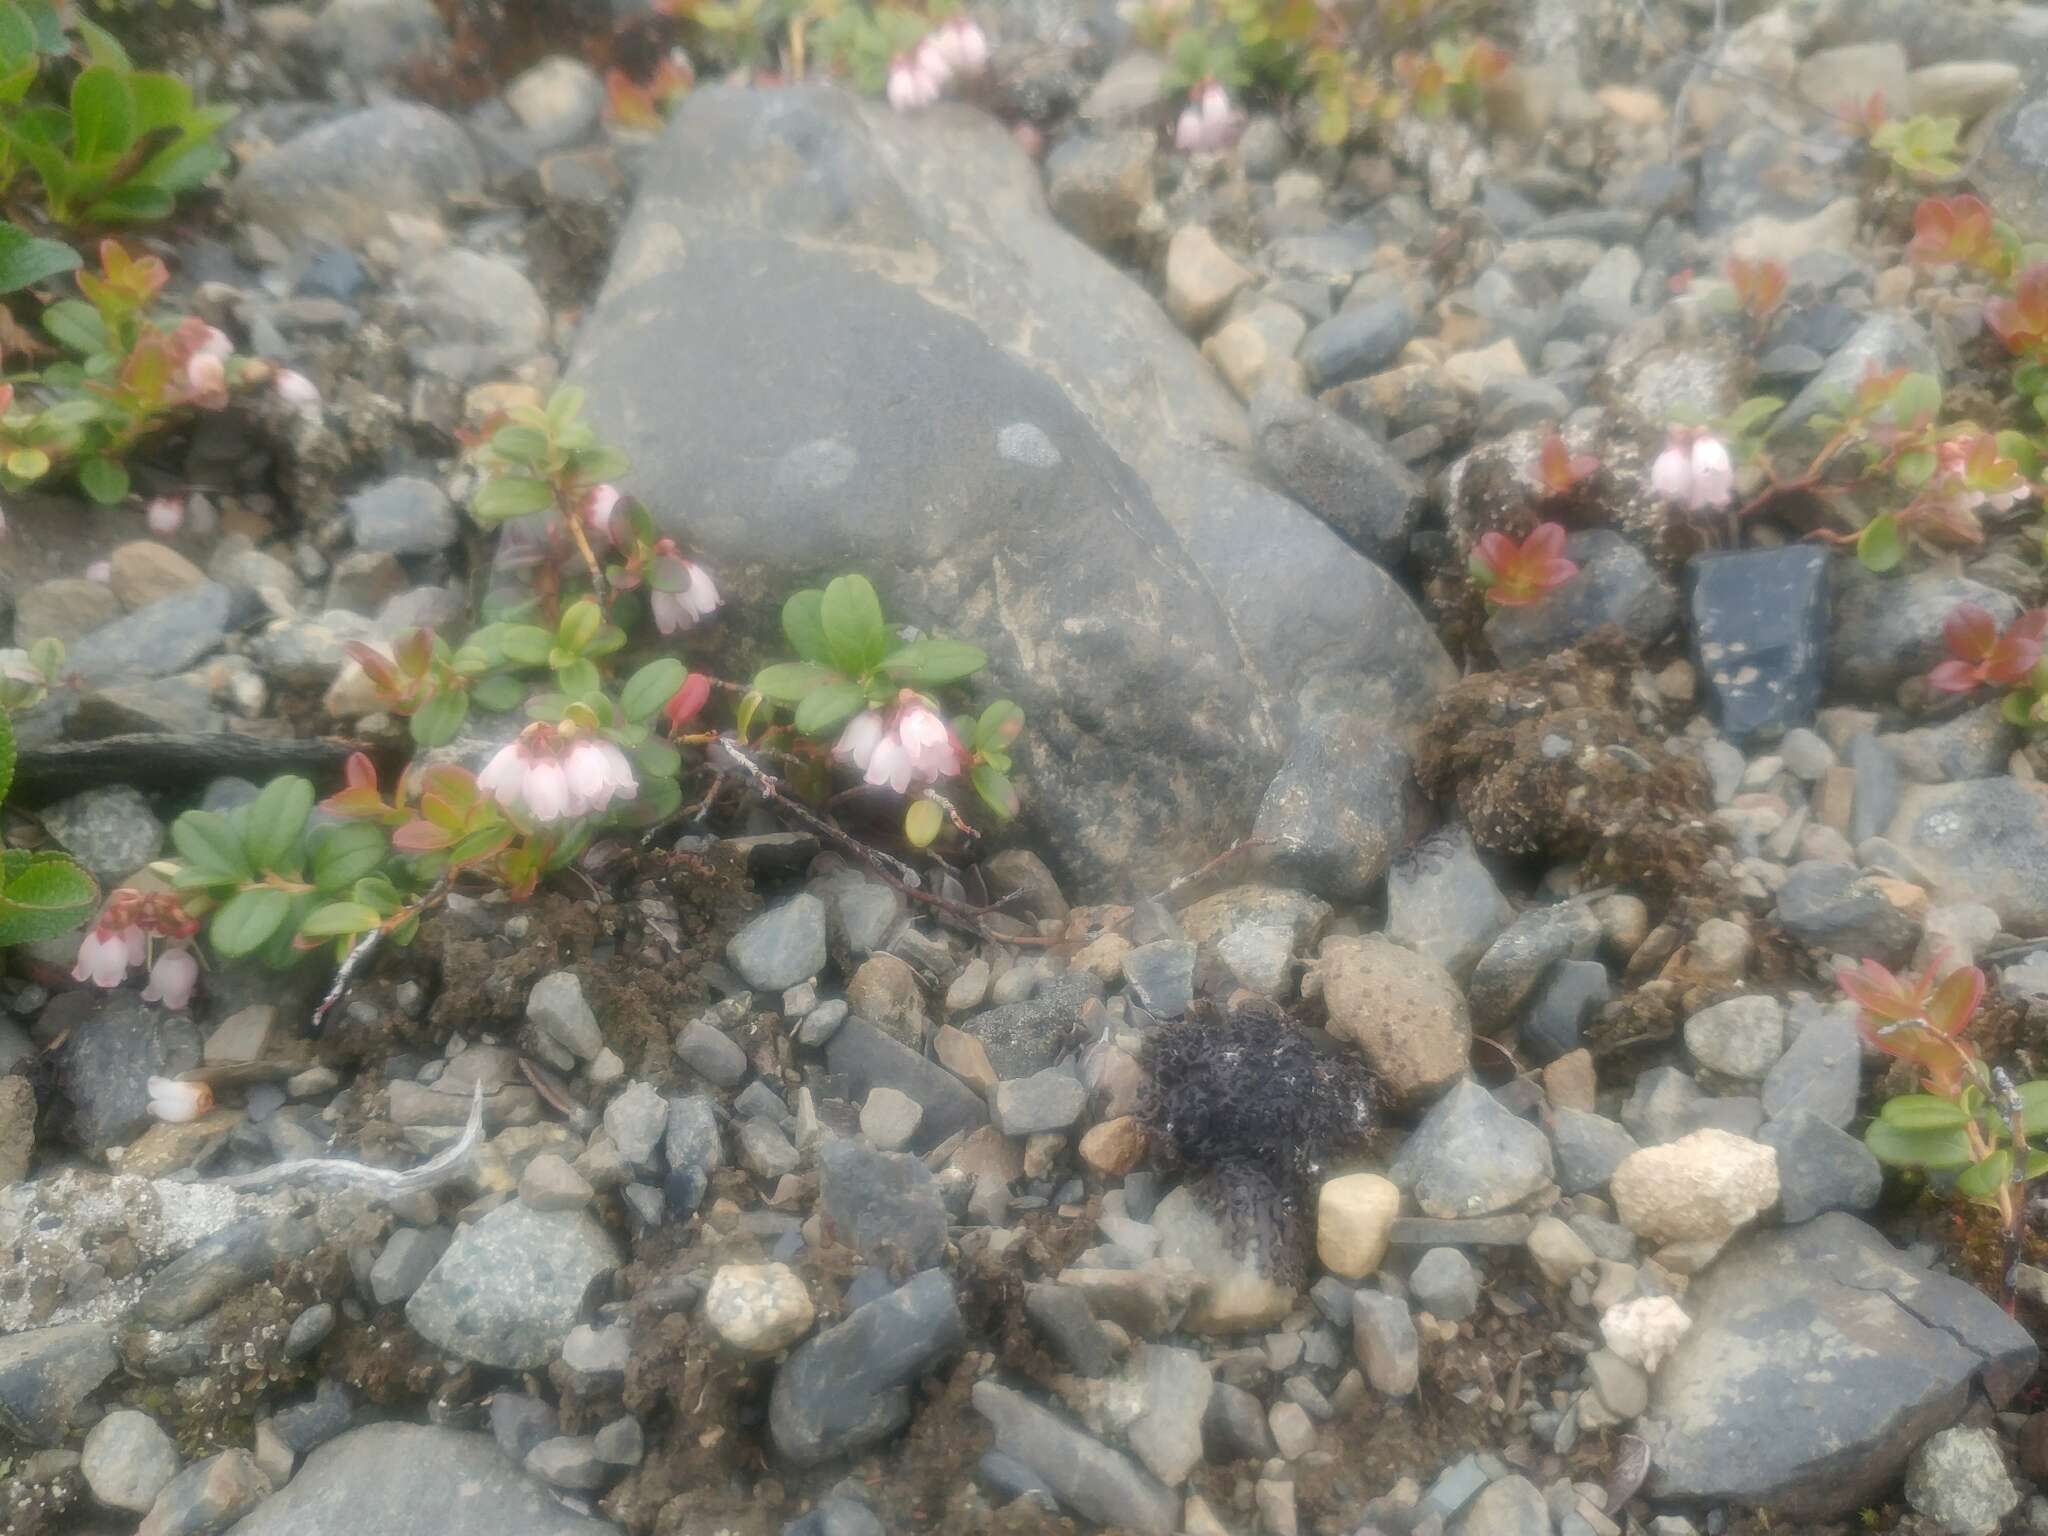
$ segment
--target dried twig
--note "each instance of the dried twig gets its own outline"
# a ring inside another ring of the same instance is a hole
[[[1181,892],[1214,872],[1230,860],[1251,849],[1272,846],[1275,840],[1269,838],[1255,838],[1247,836],[1238,838],[1215,856],[1196,869],[1178,876],[1151,899],[1162,905]]]
[[[475,1086],[468,1119],[460,1135],[450,1146],[415,1168],[403,1171],[382,1169],[350,1159],[293,1159],[247,1174],[213,1181],[225,1187],[238,1190],[263,1188],[278,1183],[305,1181],[336,1187],[361,1187],[378,1196],[394,1197],[433,1188],[460,1173],[482,1138],[484,1089],[480,1080]]]

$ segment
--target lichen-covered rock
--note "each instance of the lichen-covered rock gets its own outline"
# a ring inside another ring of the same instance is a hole
[[[1663,1145],[1645,1147],[1630,1155],[1615,1170],[1609,1185],[1621,1221],[1639,1236],[1655,1243],[1722,1239],[1769,1208],[1778,1198],[1776,1155],[1770,1146],[1718,1129],[1706,1127]]]
[[[1379,936],[1336,938],[1325,944],[1321,963],[1323,992],[1331,1033],[1353,1044],[1394,1096],[1404,1102],[1427,1101],[1466,1072],[1472,1032],[1464,1001],[1453,979],[1437,962]]]

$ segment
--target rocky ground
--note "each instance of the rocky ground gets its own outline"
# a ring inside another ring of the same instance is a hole
[[[844,569],[871,573],[893,612],[978,643],[1032,722],[1023,828],[940,881],[993,916],[955,924],[758,804],[589,863],[524,905],[458,893],[309,1032],[329,970],[211,971],[186,1011],[72,983],[73,938],[8,953],[0,1005],[0,1533],[770,1536],[1119,1531],[1151,1536],[1679,1536],[1777,1530],[2048,1531],[2048,1423],[2034,1381],[2048,1282],[2030,1233],[2015,1317],[2000,1308],[1995,1217],[1880,1166],[1859,1137],[1885,1076],[1831,979],[1843,957],[1986,967],[1978,1049],[2020,1071],[2048,1054],[2048,758],[1990,705],[1924,686],[1958,601],[2008,620],[2048,592],[2024,506],[1977,547],[1875,576],[1775,512],[1728,538],[1659,504],[1648,478],[1669,417],[1777,392],[1793,432],[1871,363],[1930,371],[1982,412],[1999,409],[2006,368],[1968,274],[1906,261],[1912,202],[1823,110],[1875,94],[1976,122],[1967,182],[2018,224],[2048,209],[2039,119],[2048,11],[1950,1],[1707,6],[1528,0],[1492,18],[1516,62],[1477,122],[1405,120],[1349,154],[1312,148],[1293,113],[1258,112],[1227,151],[1178,153],[1162,63],[1096,8],[992,6],[993,63],[974,100],[902,117],[829,86],[702,82],[657,137],[608,124],[589,8],[308,0],[148,21],[147,42],[241,110],[225,189],[158,234],[177,292],[242,346],[316,380],[321,413],[222,413],[136,467],[143,489],[191,492],[177,533],[55,494],[9,500],[0,634],[68,643],[67,684],[16,722],[24,744],[207,736],[203,760],[129,746],[17,784],[9,837],[67,847],[110,887],[159,856],[178,812],[247,800],[281,741],[401,741],[342,645],[468,622],[490,580],[491,545],[465,516],[464,432],[571,377],[634,462],[631,487],[715,566],[729,606],[705,645],[731,676],[768,654],[781,595]],[[1582,574],[1541,606],[1486,614],[1463,571],[1480,533],[1527,531],[1539,505],[1567,526]],[[236,1182],[290,1158],[408,1169],[455,1145],[480,1101],[482,1141],[427,1189]],[[1784,263],[1788,297],[1757,336],[1693,288],[1732,254]],[[189,1124],[151,1120],[148,1078],[206,1079],[219,1107]],[[1551,430],[1598,465],[1561,493],[1535,478]]]

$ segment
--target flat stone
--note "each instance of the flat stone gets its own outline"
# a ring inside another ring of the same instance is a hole
[[[769,1428],[777,1452],[805,1468],[867,1448],[889,1438],[910,1421],[913,1383],[929,1369],[960,1349],[965,1327],[946,1274],[928,1269],[907,1284],[852,1311],[845,1319],[800,1344],[776,1373],[769,1404]]]
[[[1777,897],[1777,918],[1787,934],[1831,954],[1877,959],[1891,966],[1905,963],[1919,939],[1919,926],[1888,899],[1881,888],[1852,865],[1805,859],[1793,866]]]
[[[272,1492],[272,1484],[249,1451],[235,1447],[186,1468],[167,1483],[136,1531],[136,1536],[198,1536],[224,1528],[254,1508]]]
[[[991,1101],[994,1123],[1005,1136],[1018,1136],[1065,1131],[1080,1119],[1086,1105],[1087,1091],[1071,1074],[1053,1067],[1026,1078],[998,1082]]]
[[[1831,1210],[1862,1211],[1875,1207],[1882,1189],[1882,1170],[1876,1158],[1862,1140],[1806,1110],[1794,1109],[1764,1125],[1756,1137],[1776,1153],[1781,1213],[1787,1225],[1796,1225]]]
[[[306,1218],[256,1216],[245,1217],[213,1232],[157,1272],[144,1287],[136,1307],[141,1320],[157,1328],[177,1327],[203,1317],[228,1297],[270,1272],[281,1261],[302,1256],[318,1246],[318,1230]]]
[[[1606,967],[1596,960],[1564,960],[1556,962],[1537,986],[1518,1025],[1518,1037],[1533,1060],[1546,1065],[1581,1048],[1583,1032],[1611,997],[1611,987]]]
[[[1369,1291],[1360,1291],[1354,1294],[1352,1313],[1352,1339],[1358,1361],[1373,1389],[1391,1397],[1406,1397],[1415,1391],[1419,1377],[1419,1341],[1407,1304],[1398,1298]]]
[[[677,1036],[674,1049],[679,1059],[701,1078],[719,1088],[734,1089],[745,1079],[750,1068],[744,1050],[721,1030],[704,1018],[690,1020]]]
[[[104,885],[110,887],[157,858],[164,844],[165,829],[139,791],[123,784],[90,789],[42,808],[41,819],[52,836]]]
[[[412,103],[391,102],[371,107],[315,126],[246,162],[229,187],[229,201],[240,218],[261,225],[289,243],[358,245],[389,234],[392,213],[436,219],[458,203],[472,203],[482,195],[482,170],[476,151],[461,127],[440,113]]]
[[[823,971],[828,959],[825,904],[807,891],[749,921],[728,943],[727,959],[751,987],[779,992]]]
[[[65,666],[85,684],[95,686],[138,683],[182,672],[219,647],[229,633],[256,618],[260,602],[252,592],[211,582],[153,603],[85,635],[69,646]]]
[[[1829,1213],[1798,1227],[1757,1233],[1733,1245],[1694,1283],[1685,1301],[1695,1323],[1654,1377],[1648,1431],[1664,1449],[1652,1459],[1649,1490],[1654,1499],[1753,1503],[1795,1520],[1834,1520],[1868,1503],[1893,1483],[1919,1442],[1963,1413],[1973,1381],[1981,1381],[1995,1405],[2003,1405],[2033,1373],[2039,1351],[2023,1329],[1968,1283],[1911,1266],[1872,1230],[1846,1214]]]
[[[286,1486],[231,1528],[228,1536],[359,1536],[372,1530],[387,1536],[601,1536],[617,1536],[618,1527],[574,1513],[509,1460],[490,1436],[425,1425],[379,1423],[354,1429],[313,1452]]]
[[[1754,1083],[1764,1080],[1784,1052],[1784,1007],[1773,997],[1759,995],[1734,997],[1713,1005],[1689,1017],[1683,1029],[1687,1051],[1702,1069],[1735,1080]]]
[[[1253,274],[1224,250],[1206,227],[1192,224],[1176,231],[1168,243],[1164,272],[1164,305],[1180,326],[1195,335],[1203,334],[1242,288],[1252,281]]]
[[[922,1107],[905,1094],[888,1086],[871,1090],[862,1106],[860,1117],[861,1133],[881,1151],[900,1151],[914,1136],[923,1114]]]
[[[986,1124],[988,1113],[981,1097],[939,1063],[928,1060],[863,1019],[849,1018],[833,1033],[825,1047],[827,1065],[832,1074],[846,1081],[851,1094],[862,1097],[881,1085],[898,1089],[922,1106],[923,1114],[911,1147],[923,1152],[952,1136]]]
[[[444,1228],[401,1228],[390,1236],[370,1272],[370,1288],[373,1300],[380,1306],[395,1305],[410,1298],[438,1262],[452,1241],[452,1234]]]
[[[1417,1263],[1409,1278],[1410,1295],[1419,1307],[1445,1322],[1461,1321],[1477,1310],[1480,1288],[1479,1276],[1470,1261],[1461,1250],[1450,1246],[1428,1250]]]
[[[461,525],[447,496],[434,482],[402,475],[380,483],[350,497],[344,505],[357,547],[397,555],[429,555],[449,547],[460,537]]]
[[[0,1339],[0,1427],[28,1445],[54,1446],[64,1441],[84,1403],[116,1369],[117,1361],[109,1328],[98,1322],[82,1322],[22,1331]]]
[[[1380,680],[1324,676],[1303,684],[1296,701],[1297,726],[1294,741],[1260,804],[1252,835],[1265,846],[1261,858],[1265,870],[1333,902],[1361,901],[1383,878],[1393,855],[1406,838],[1412,762],[1399,732],[1389,728],[1393,704]]]
[[[181,1459],[174,1442],[149,1415],[125,1408],[108,1413],[87,1435],[81,1448],[80,1471],[98,1505],[135,1514],[147,1514],[164,1487],[180,1469]]]
[[[1102,984],[1087,972],[1070,971],[1023,1001],[1004,1004],[957,1021],[956,1028],[980,1041],[994,1070],[1003,1078],[1025,1077],[1053,1065],[1082,1032],[1081,1015],[1085,1005],[1102,997]]]
[[[1412,949],[1439,966],[1454,979],[1466,978],[1489,944],[1507,927],[1515,915],[1463,826],[1451,826],[1419,840],[1392,862],[1387,875],[1387,938]]]
[[[1089,1377],[1105,1377],[1115,1369],[1119,1355],[1108,1330],[1096,1318],[1085,1293],[1076,1287],[1051,1283],[1027,1284],[1024,1294],[1025,1314],[1054,1357],[1075,1373]]]
[[[461,1230],[436,1267],[406,1305],[410,1325],[437,1347],[476,1363],[516,1370],[539,1369],[580,1317],[590,1284],[619,1265],[620,1257],[610,1237],[587,1216],[576,1212],[541,1212],[516,1202],[501,1206]]]
[[[1415,332],[1415,318],[1403,299],[1387,298],[1342,311],[1311,330],[1302,343],[1300,357],[1312,386],[1319,391],[1375,373],[1391,365]]]
[[[1089,1519],[1146,1536],[1174,1536],[1180,1528],[1180,1500],[1130,1460],[1014,1390],[985,1379],[973,1387],[973,1406],[994,1428],[998,1448],[1040,1474],[1066,1508]]]
[[[1542,1189],[1554,1176],[1550,1145],[1539,1129],[1509,1112],[1485,1088],[1469,1078],[1459,1083],[1431,1108],[1403,1148],[1390,1173],[1394,1182],[1411,1191],[1423,1214],[1440,1218],[1478,1218],[1508,1210]]]
[[[819,1153],[820,1180],[819,1209],[835,1235],[871,1263],[900,1262],[920,1270],[940,1263],[947,1229],[946,1211],[929,1172],[915,1157],[876,1151],[851,1141],[829,1142]]]
[[[1425,1102],[1467,1072],[1472,1029],[1457,985],[1439,964],[1382,937],[1369,935],[1326,940],[1322,956],[1323,995],[1331,1034],[1354,1045],[1394,1097],[1405,1103]]]
[[[1796,543],[1781,549],[1700,555],[1688,566],[1693,662],[1704,686],[1711,719],[1734,741],[1771,737],[1811,722],[1828,672],[1828,552]]]
[[[1472,971],[1466,993],[1474,1025],[1485,1033],[1501,1029],[1514,1020],[1552,964],[1564,958],[1591,958],[1600,940],[1600,923],[1588,907],[1580,903],[1570,902],[1534,908],[1514,920],[1487,948]]]
[[[1461,1536],[1551,1536],[1552,1529],[1549,1508],[1542,1493],[1524,1477],[1510,1474],[1490,1483],[1476,1496],[1466,1510],[1460,1528]]]
[[[1653,1242],[1717,1241],[1774,1205],[1779,1191],[1775,1153],[1767,1145],[1714,1128],[1696,1130],[1670,1143],[1642,1148],[1623,1161],[1609,1183],[1620,1220],[1639,1236]]]
[[[1185,1013],[1193,998],[1197,946],[1183,941],[1161,940],[1135,947],[1124,954],[1121,964],[1125,980],[1137,1002],[1157,1017],[1173,1018]]]
[[[1390,567],[1404,559],[1424,502],[1422,481],[1369,432],[1277,379],[1268,378],[1252,399],[1252,423],[1259,460],[1280,487],[1320,517],[1356,550]]]
[[[1148,1342],[1135,1365],[1133,1376],[1143,1395],[1144,1409],[1125,1431],[1126,1440],[1144,1466],[1168,1488],[1179,1486],[1204,1457],[1202,1427],[1212,1386],[1209,1365],[1198,1352]]]
[[[1908,1465],[1905,1486],[1906,1501],[1919,1513],[1938,1522],[1952,1536],[1990,1536],[2021,1502],[2021,1494],[2007,1473],[1998,1435],[1985,1428],[1956,1426],[1930,1437],[1913,1455]]]
[[[542,977],[529,992],[526,1010],[528,1019],[547,1037],[571,1052],[579,1060],[593,1060],[604,1047],[604,1038],[593,1012],[584,997],[580,979],[573,973],[561,970]]]
[[[1859,1095],[1862,1046],[1856,1027],[1856,1007],[1851,1003],[1840,1003],[1824,1009],[1808,999],[1795,998],[1787,1018],[1794,1031],[1785,1052],[1771,1068],[1761,1087],[1762,1110],[1774,1120],[1803,1108],[1836,1127],[1847,1127],[1855,1115]]]
[[[2048,791],[2007,776],[1908,789],[1904,794],[1888,836],[1915,861],[1938,902],[1980,902],[1993,908],[2006,929],[2024,938],[2048,935]]]
[[[1635,1140],[1622,1125],[1593,1113],[1560,1106],[1552,1111],[1551,1130],[1557,1182],[1562,1192],[1568,1195],[1604,1190],[1617,1167],[1638,1148]]]

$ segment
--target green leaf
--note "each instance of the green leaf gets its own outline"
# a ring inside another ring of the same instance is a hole
[[[499,429],[490,439],[490,448],[496,455],[531,468],[539,467],[547,459],[551,446],[548,436],[538,429],[516,425],[509,425]]]
[[[545,408],[549,420],[558,431],[576,420],[583,411],[586,397],[584,392],[579,386],[563,385],[556,390],[547,402]]]
[[[620,691],[620,708],[627,719],[636,722],[648,720],[661,710],[681,687],[687,675],[687,670],[681,661],[670,656],[652,661],[635,672]]]
[[[2012,1168],[2010,1149],[2001,1147],[1980,1161],[1972,1164],[1956,1176],[1955,1191],[1971,1199],[1994,1200],[2000,1187],[2008,1182]],[[2030,1153],[2029,1164],[2031,1168],[2036,1158],[2048,1159],[2048,1154]]]
[[[472,497],[470,507],[473,518],[487,526],[549,510],[555,506],[555,494],[550,484],[527,476],[503,475],[487,480]]]
[[[833,682],[814,689],[805,695],[795,710],[794,723],[798,731],[808,736],[821,737],[837,729],[866,706],[866,695],[858,685],[845,682]]]
[[[792,647],[802,659],[823,666],[830,666],[833,660],[822,617],[823,590],[807,589],[790,595],[783,606],[781,616],[783,630]]]
[[[1892,423],[1904,427],[1924,419],[1932,419],[1939,413],[1942,402],[1942,391],[1939,383],[1930,373],[1912,372],[1901,378],[1888,403]]]
[[[1889,571],[1899,566],[1904,554],[1904,542],[1895,516],[1889,512],[1874,519],[1863,529],[1857,540],[1857,555],[1862,564],[1877,574]]]
[[[468,716],[470,700],[466,690],[452,688],[436,694],[411,716],[409,723],[410,733],[415,743],[423,747],[437,747],[453,740]]]
[[[323,938],[357,934],[381,925],[381,915],[371,907],[360,903],[346,901],[333,903],[315,909],[304,918],[298,930],[302,936]]]
[[[939,806],[929,799],[918,799],[907,809],[904,825],[905,836],[914,847],[926,848],[936,839],[943,827],[943,814]]]
[[[12,71],[34,60],[38,47],[37,30],[18,4],[11,3],[0,4],[0,69]]]
[[[57,274],[75,269],[81,264],[78,254],[64,243],[35,237],[11,223],[0,223],[0,295],[20,291]]]
[[[2025,729],[2033,724],[2031,712],[2036,699],[2030,691],[2022,690],[2007,694],[2001,705],[2001,715],[2008,723]]]
[[[599,692],[603,680],[593,662],[579,658],[555,669],[556,680],[561,690],[573,699],[587,699]]]
[[[128,471],[115,460],[102,455],[90,458],[80,465],[78,476],[80,486],[94,501],[107,506],[117,505],[128,496],[131,482]]]
[[[764,669],[754,678],[754,689],[767,699],[785,705],[798,703],[815,689],[828,684],[845,682],[845,678],[825,667],[807,662],[777,664]]]
[[[473,705],[485,711],[502,713],[516,709],[525,695],[524,684],[515,676],[507,672],[483,679],[469,690]]]
[[[2022,1100],[2028,1138],[2032,1140],[2048,1131],[2048,1080],[2033,1080],[2019,1085],[2018,1092]]]
[[[126,76],[133,68],[129,55],[112,33],[87,18],[75,15],[70,18],[70,24],[85,43],[93,64],[111,69]]]
[[[899,648],[881,661],[882,670],[922,687],[935,687],[970,677],[987,666],[987,655],[978,648],[958,641],[939,639],[923,639]]]
[[[831,658],[841,672],[858,677],[872,670],[885,654],[888,638],[879,599],[867,579],[857,574],[834,578],[826,587],[819,611]]]
[[[534,625],[512,624],[505,626],[498,638],[499,647],[507,659],[519,665],[536,667],[545,665],[553,643],[553,638],[547,629]]]
[[[1782,409],[1785,402],[1779,397],[1757,396],[1743,400],[1730,414],[1726,421],[1727,432],[1732,436],[1744,436]]]
[[[239,892],[214,913],[209,925],[209,935],[214,948],[225,958],[239,958],[252,953],[272,938],[287,917],[293,903],[286,892],[271,887],[255,887]]]
[[[985,708],[975,725],[973,736],[977,752],[985,753],[1008,749],[1021,733],[1025,717],[1021,708],[1008,699],[998,699]]]
[[[634,749],[634,759],[644,775],[657,778],[675,776],[681,768],[681,753],[672,743],[657,737],[648,739]]]
[[[78,300],[63,300],[46,307],[42,315],[42,324],[51,337],[74,352],[90,355],[103,349],[108,342],[104,322],[92,307]]]
[[[1880,1161],[1896,1166],[1942,1170],[1966,1167],[1971,1162],[1971,1151],[1965,1131],[1959,1128],[1943,1130],[1907,1131],[1880,1118],[1872,1122],[1865,1132],[1866,1145]]]
[[[1910,1094],[1892,1098],[1883,1105],[1880,1114],[1883,1121],[1906,1131],[1940,1130],[1968,1125],[1970,1117],[1961,1106],[1950,1100],[1927,1094]]]
[[[138,179],[113,188],[87,208],[87,216],[105,222],[151,222],[168,218],[175,209],[175,195],[167,188]]]
[[[1894,472],[1895,481],[1901,488],[1909,490],[1917,489],[1931,479],[1939,465],[1937,455],[1933,449],[1920,448],[1901,454],[1895,465]]]
[[[133,145],[137,136],[134,99],[125,75],[115,67],[97,64],[82,71],[74,81],[70,97],[73,135],[73,157],[81,164],[94,167],[117,159]]]
[[[298,845],[315,798],[313,787],[304,777],[286,776],[271,781],[247,808],[243,842],[249,858],[258,871],[272,871],[295,877],[301,867]]]
[[[390,852],[388,840],[383,830],[371,822],[353,821],[318,829],[311,840],[312,854],[311,879],[320,891],[334,891],[349,887],[368,876],[384,863]]]
[[[1020,808],[1020,802],[1016,790],[1007,776],[990,764],[982,763],[975,766],[972,775],[972,783],[982,801],[1002,820],[1014,819]]]
[[[175,75],[158,72],[136,72],[129,75],[128,83],[135,110],[135,120],[138,136],[162,128],[180,128],[185,124],[193,109],[192,89]]]
[[[595,601],[585,598],[570,605],[563,614],[556,633],[556,644],[562,650],[579,655],[589,649],[604,627],[603,611]]]
[[[67,855],[51,852],[27,854],[25,861],[11,861],[4,889],[0,889],[0,946],[27,943],[64,934],[87,920],[100,903],[100,889],[91,875]]]
[[[252,873],[240,831],[225,815],[208,811],[191,811],[179,816],[171,825],[170,834],[174,846],[205,884],[241,883],[250,880]]]

